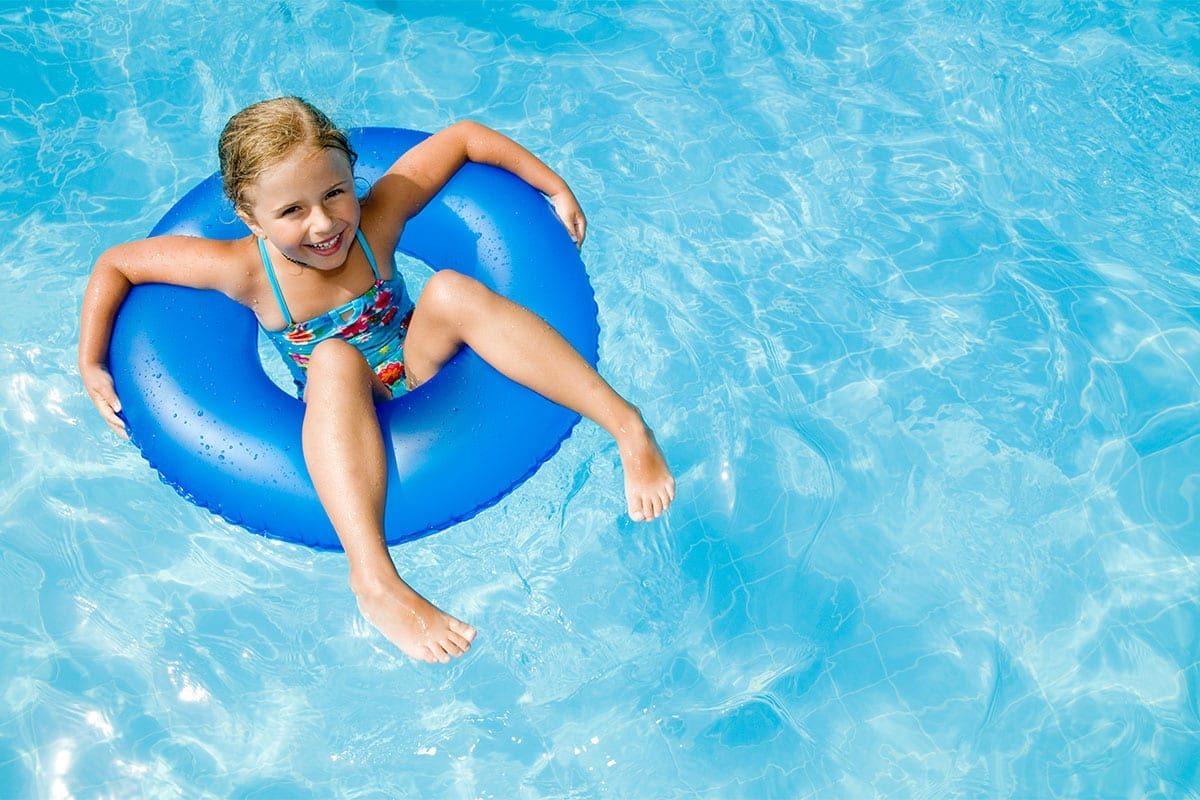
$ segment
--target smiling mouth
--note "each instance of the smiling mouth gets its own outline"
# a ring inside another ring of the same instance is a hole
[[[329,239],[319,243],[304,245],[308,248],[321,255],[328,255],[337,251],[342,241],[344,232]]]

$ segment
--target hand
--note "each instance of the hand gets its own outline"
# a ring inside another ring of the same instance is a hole
[[[549,197],[557,215],[566,228],[577,248],[581,248],[586,234],[587,221],[581,208],[572,192],[568,188]]]
[[[107,368],[98,364],[94,364],[79,367],[86,392],[108,426],[123,439],[129,439],[124,423],[118,415],[122,406],[116,395],[113,380]]]

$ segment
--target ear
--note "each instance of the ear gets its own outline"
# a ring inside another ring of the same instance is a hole
[[[239,208],[234,210],[236,214],[251,231],[256,236],[260,238],[266,238],[265,232],[252,215],[247,211]]]

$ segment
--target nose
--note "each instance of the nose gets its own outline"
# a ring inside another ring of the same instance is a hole
[[[325,232],[331,230],[333,226],[333,221],[332,216],[322,205],[315,205],[310,215],[310,226],[314,231],[321,232]]]

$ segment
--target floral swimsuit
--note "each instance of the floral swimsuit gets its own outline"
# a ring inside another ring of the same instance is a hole
[[[382,280],[373,254],[361,230],[356,230],[355,237],[361,246],[375,277],[375,283],[361,295],[329,311],[303,322],[294,322],[279,286],[263,240],[258,240],[261,259],[282,314],[288,325],[280,331],[263,330],[278,350],[291,371],[296,384],[298,397],[303,398],[309,359],[317,344],[333,337],[341,338],[358,349],[375,372],[396,396],[406,390],[403,347],[414,305],[409,297],[403,280],[394,269],[392,279]]]

